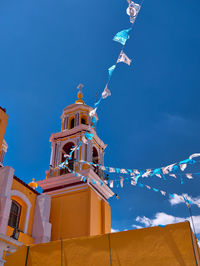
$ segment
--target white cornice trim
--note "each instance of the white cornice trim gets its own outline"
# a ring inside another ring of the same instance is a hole
[[[17,246],[21,246],[24,244],[20,242],[19,241],[12,238],[4,234],[0,233],[0,242],[2,242],[2,239],[7,246],[9,244],[7,243]]]
[[[77,185],[73,186],[74,185],[65,188],[52,191],[44,193],[45,194],[47,194],[51,196],[61,195],[64,194],[71,193],[76,191],[85,190],[89,187],[88,186],[87,184],[79,185],[81,184]]]
[[[58,141],[55,139],[59,138],[58,142],[59,140],[60,142],[60,138],[66,138],[72,136],[70,135],[75,135],[79,133],[80,135],[81,131],[87,131],[91,132],[94,136],[94,139],[104,150],[107,146],[97,135],[96,131],[88,125],[80,124],[80,125],[73,128],[74,129],[65,130],[60,132],[54,133],[51,134],[49,142],[54,142]]]
[[[52,189],[54,189],[55,187],[55,190],[49,192],[57,191],[59,190],[60,192],[60,189],[56,189],[57,186],[58,187],[66,185],[72,185],[68,187],[71,188],[74,184],[76,187],[76,183],[81,181],[81,177],[75,177],[74,174],[68,173],[70,174],[60,175],[62,176],[53,177],[43,180],[37,181],[38,185],[42,187],[43,190]],[[86,179],[90,182],[87,184],[91,184],[91,187],[93,187],[101,194],[107,199],[113,196],[114,195],[113,191],[109,188],[105,182],[104,181],[102,187],[99,183],[99,181],[102,181],[96,173],[91,169],[87,169],[79,172],[79,173],[88,178]],[[91,179],[95,180],[96,182],[96,184],[92,184]],[[62,190],[68,188],[61,188]]]

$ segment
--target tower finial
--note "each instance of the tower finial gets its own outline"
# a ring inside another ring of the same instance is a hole
[[[35,188],[39,187],[38,186],[37,182],[35,182],[35,178],[32,178],[32,180],[28,185],[34,189],[35,191]]]
[[[84,101],[82,100],[83,96],[83,94],[81,90],[84,86],[83,84],[79,84],[77,87],[79,90],[77,95],[78,99],[78,101],[77,99],[75,103],[80,104],[84,104]]]

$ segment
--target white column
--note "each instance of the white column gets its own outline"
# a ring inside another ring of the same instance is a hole
[[[57,147],[56,158],[56,166],[58,166],[60,162],[60,149],[61,143],[59,143],[61,142],[57,143]]]
[[[87,159],[86,160],[90,162],[92,161],[92,141],[90,140],[88,140],[87,151]]]
[[[85,156],[86,143],[85,145],[83,142],[81,152],[81,156],[80,160],[85,160],[84,156]]]
[[[37,196],[35,211],[33,226],[32,235],[34,239],[34,242],[35,244],[48,242],[51,240],[51,223],[49,223],[50,212],[51,204],[51,196],[50,196],[46,194],[45,195],[41,195]]]
[[[66,129],[68,129],[69,120],[69,116],[67,116],[66,119]]]
[[[104,151],[100,150],[99,151],[99,160],[101,165],[104,165]]]
[[[14,173],[14,169],[10,167],[7,166],[5,167],[0,168],[0,233],[5,234],[6,234],[9,217],[10,213],[11,203],[10,194],[13,178]]]
[[[4,249],[2,248],[0,248],[0,266],[3,266],[6,261],[2,259],[4,258],[3,257]]]
[[[53,166],[54,159],[55,155],[54,156],[55,148],[55,143],[52,143],[51,146],[51,154],[50,161],[50,165]]]

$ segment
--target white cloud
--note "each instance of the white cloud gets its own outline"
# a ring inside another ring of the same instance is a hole
[[[111,228],[111,232],[114,233],[115,232],[119,232],[119,230]]]
[[[171,205],[175,205],[180,204],[185,202],[180,198],[180,196],[184,196],[190,201],[194,202],[194,204],[200,204],[200,197],[194,197],[194,198],[185,193],[185,194],[180,195],[174,194],[174,198],[171,198],[170,196],[169,201]]]
[[[137,218],[136,216],[136,221],[145,225],[146,227],[151,226],[151,220],[148,218],[144,216],[142,217],[138,216]]]
[[[154,218],[152,219],[149,218],[145,216],[141,217],[139,215],[136,219],[136,221],[140,223],[145,225],[146,227],[153,226],[164,225],[176,223],[181,222],[183,222],[187,220],[191,222],[191,221],[190,217],[185,218],[179,217],[177,217],[161,212],[157,213],[156,213]],[[200,234],[200,215],[198,216],[192,216],[194,222],[195,230],[197,234]],[[191,226],[193,229],[192,225],[191,223]]]
[[[144,227],[142,226],[141,226],[133,224],[132,227],[138,229],[140,229]]]

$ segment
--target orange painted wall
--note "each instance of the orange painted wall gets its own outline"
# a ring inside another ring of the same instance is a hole
[[[103,215],[104,219],[103,217],[104,224],[102,233],[110,233],[111,231],[111,209],[109,204],[107,203],[109,202],[102,201],[102,205]]]
[[[30,236],[31,235],[25,234],[21,232],[19,235],[19,237],[18,241],[20,241],[20,242],[25,244],[26,245],[32,244],[34,243],[34,239]],[[13,234],[13,230],[14,230],[12,227],[8,226],[7,229],[7,236],[11,236]]]
[[[1,149],[1,148],[3,141],[7,125],[8,120],[8,116],[1,108],[0,111],[0,151]]]
[[[101,230],[102,224],[102,216],[101,203],[101,199],[94,191],[90,189],[90,235],[97,235],[102,233],[102,228]]]
[[[86,188],[82,189],[76,187],[76,191],[71,191],[61,192],[64,194],[56,195],[52,196],[51,204],[50,221],[52,225],[51,241],[62,239],[76,238],[84,236],[99,235],[105,232],[110,232],[111,228],[110,219],[110,208],[108,203],[104,202],[97,193],[87,186]],[[102,203],[104,207],[102,209]]]
[[[55,240],[62,239],[79,237],[89,235],[89,225],[88,221],[89,213],[89,192],[87,188],[86,189],[72,192],[52,197],[51,206],[50,218],[50,222],[52,225],[52,230],[51,241]]]
[[[34,218],[35,204],[37,196],[36,194],[21,183],[15,179],[13,179],[12,188],[12,190],[17,190],[24,194],[29,200],[31,204],[31,208],[30,212],[29,221],[28,225],[27,234],[25,234],[21,232],[19,236],[19,241],[25,244],[31,244],[33,243],[32,232],[33,220]],[[18,202],[22,207],[20,218],[19,227],[19,229],[23,231],[25,220],[26,214],[26,210],[27,208],[25,202],[20,198],[15,196],[11,196],[11,200],[12,199]],[[7,235],[10,236],[12,235],[13,230],[14,229],[9,226],[7,228]]]

